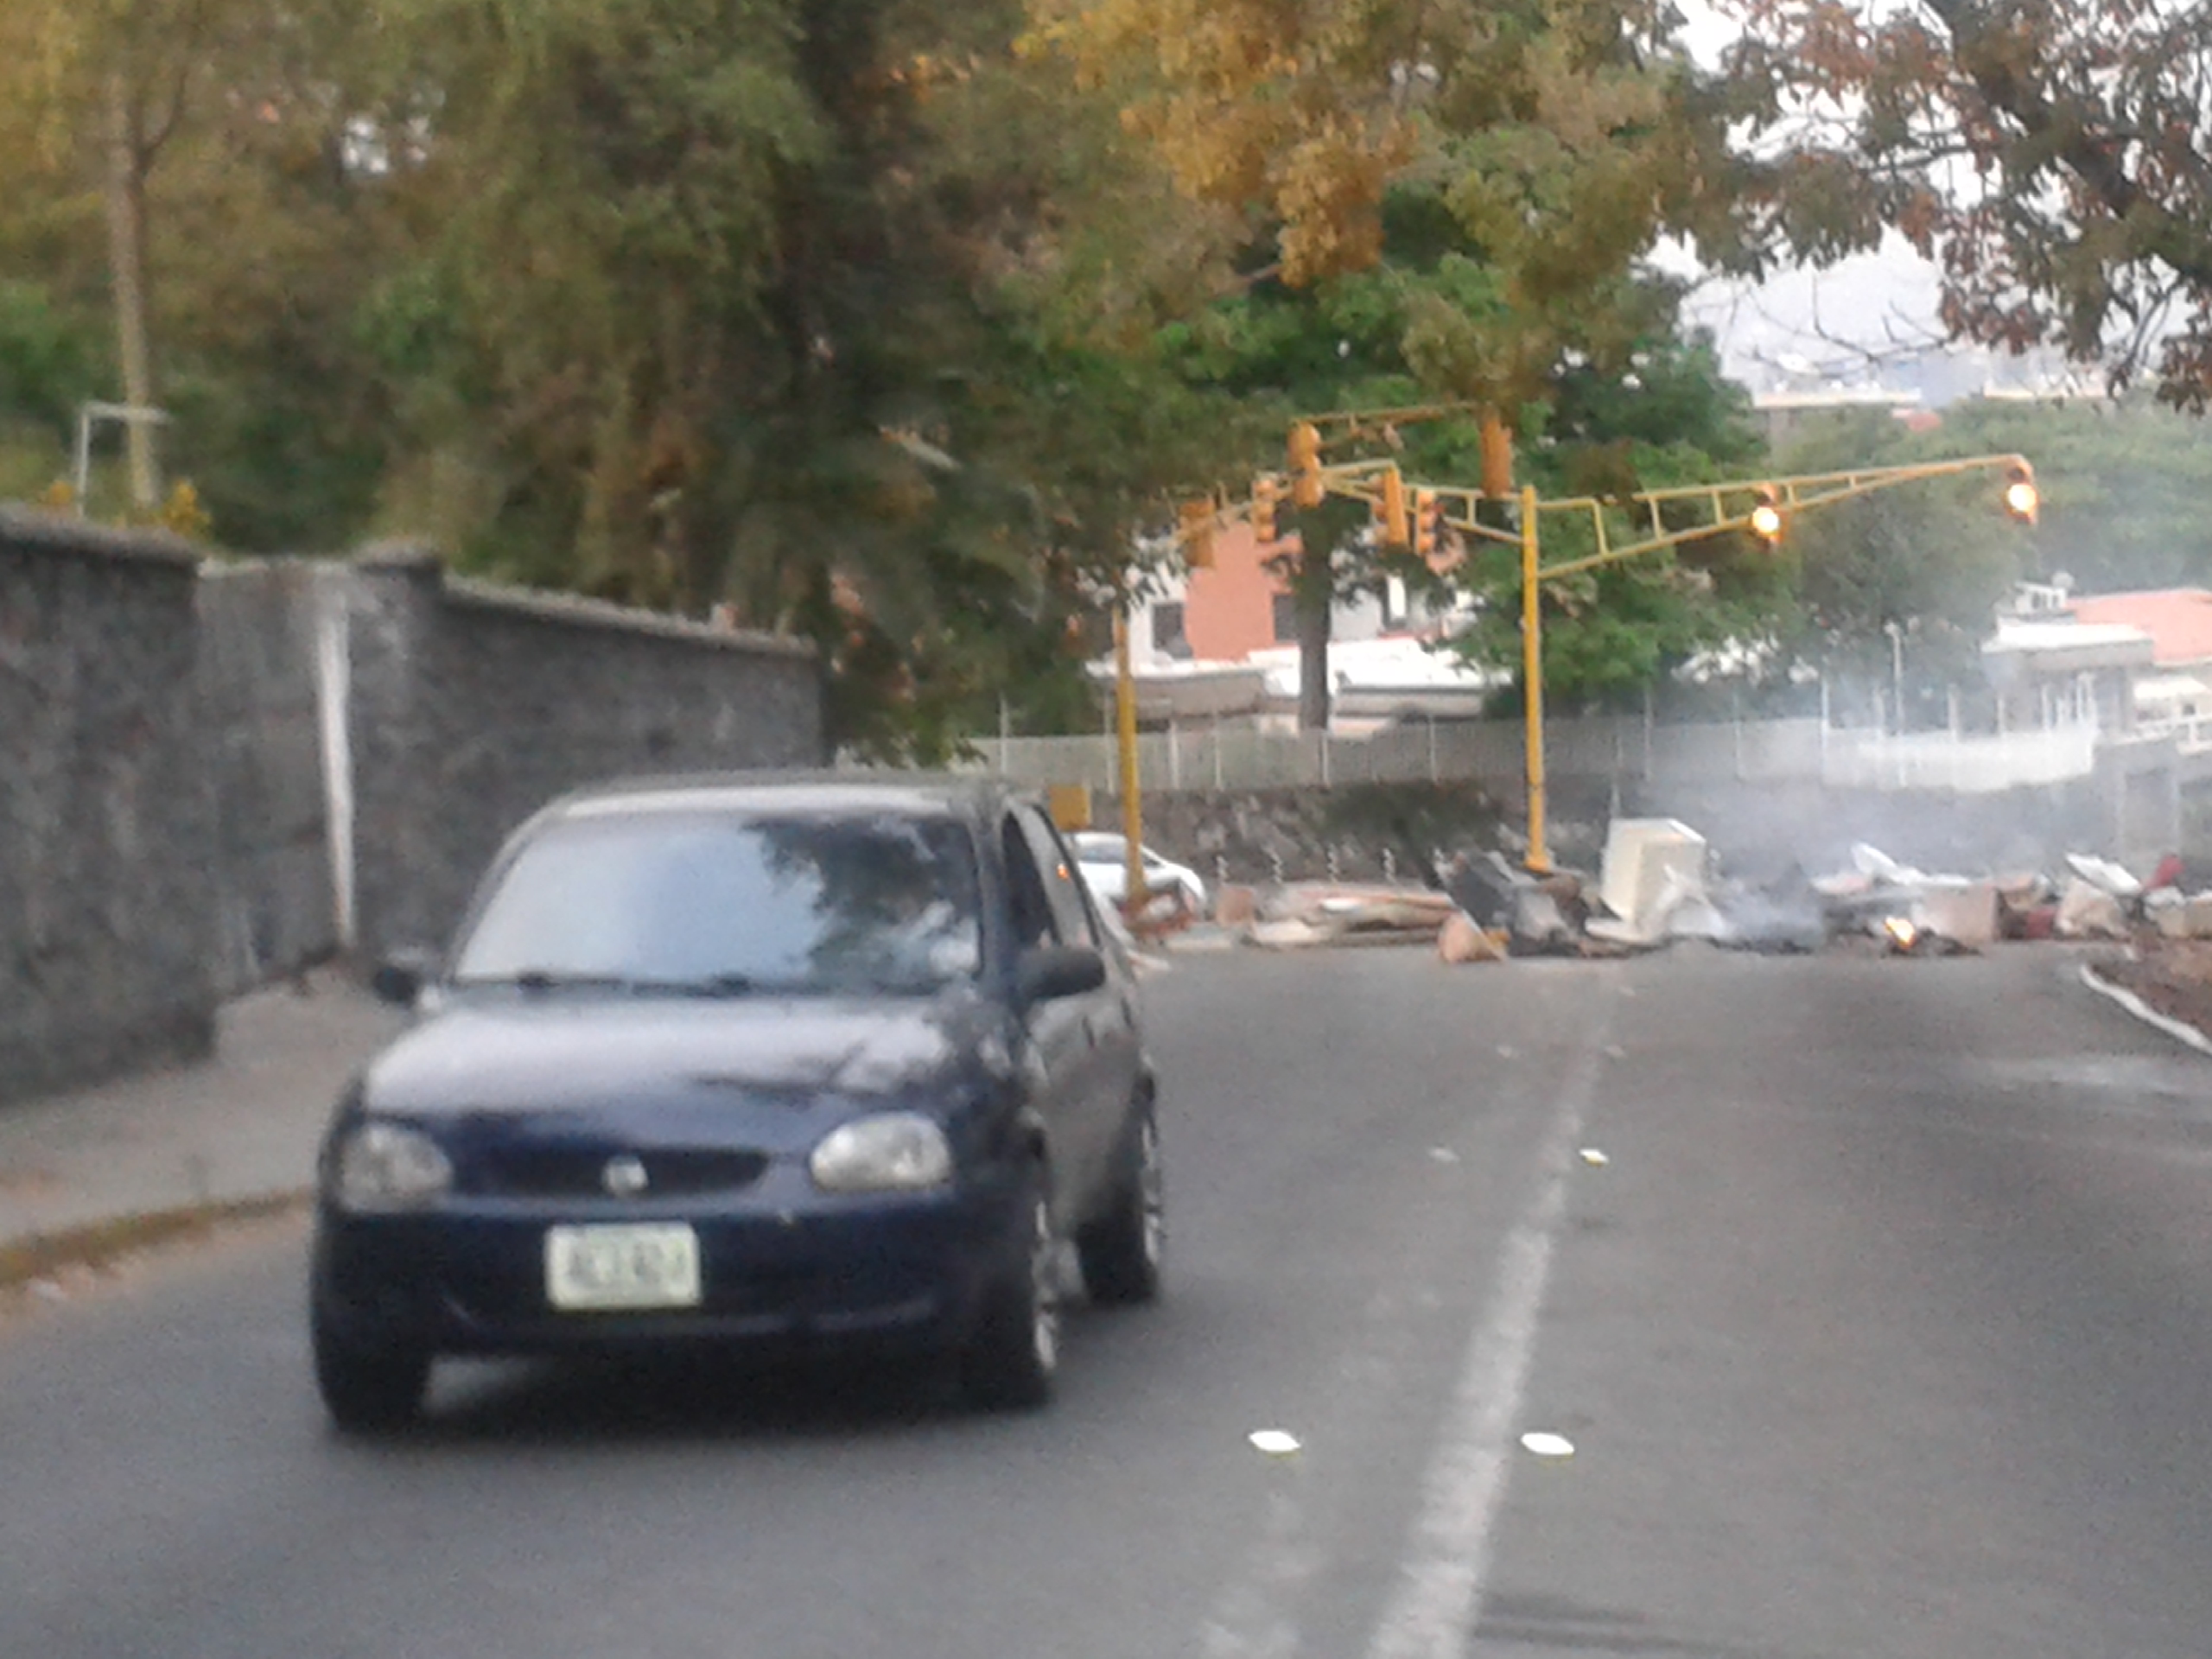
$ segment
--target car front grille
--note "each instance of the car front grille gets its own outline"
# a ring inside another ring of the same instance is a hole
[[[664,1198],[707,1195],[740,1191],[757,1180],[768,1165],[766,1154],[749,1149],[662,1147],[631,1151],[618,1147],[562,1145],[523,1146],[487,1149],[470,1162],[468,1185],[486,1196],[553,1198],[603,1198],[610,1195],[607,1175],[611,1160],[634,1158],[644,1169],[646,1182],[637,1196]]]

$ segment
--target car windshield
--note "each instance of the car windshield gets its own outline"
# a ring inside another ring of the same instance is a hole
[[[702,995],[881,993],[925,995],[977,973],[982,959],[976,868],[969,836],[956,821],[898,815],[767,817],[658,812],[570,819],[531,839],[504,872],[454,960],[455,983],[512,983],[532,989],[577,986]]]

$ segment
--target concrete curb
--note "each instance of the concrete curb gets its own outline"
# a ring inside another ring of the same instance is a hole
[[[2195,1027],[2152,1008],[2139,995],[2101,976],[2090,963],[2083,963],[2078,970],[2082,982],[2141,1020],[2200,1052],[2212,1057],[2212,1040]]]
[[[14,1290],[73,1268],[99,1268],[132,1253],[188,1238],[204,1236],[224,1226],[287,1214],[304,1208],[312,1198],[313,1188],[301,1187],[250,1197],[124,1215],[80,1225],[0,1242],[0,1292]]]

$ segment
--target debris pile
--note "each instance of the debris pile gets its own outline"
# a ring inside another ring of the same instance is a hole
[[[1980,952],[2004,940],[2129,938],[2150,932],[2167,939],[2212,939],[2212,890],[2187,892],[2182,861],[2169,856],[2147,881],[2107,858],[2071,854],[2061,873],[2009,872],[1972,875],[1916,868],[1863,842],[1851,847],[1847,868],[1813,876],[1796,866],[1762,883],[1724,876],[1705,836],[1678,819],[1619,819],[1610,825],[1598,874],[1532,874],[1492,849],[1439,861],[1433,888],[1394,884],[1289,883],[1273,889],[1224,887],[1211,928],[1188,948],[1247,944],[1279,950],[1356,944],[1431,943],[1445,963],[1484,963],[1537,955],[1605,956],[1652,950],[1685,940],[1751,951],[1798,954],[1844,946],[1911,957]]]

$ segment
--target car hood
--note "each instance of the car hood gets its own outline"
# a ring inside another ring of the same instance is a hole
[[[397,1040],[372,1064],[361,1081],[365,1109],[423,1117],[620,1112],[648,1106],[715,1117],[795,1115],[1004,1077],[1008,1065],[1002,1020],[982,997],[966,995],[892,1002],[769,998],[678,1001],[563,998],[448,1005]]]

